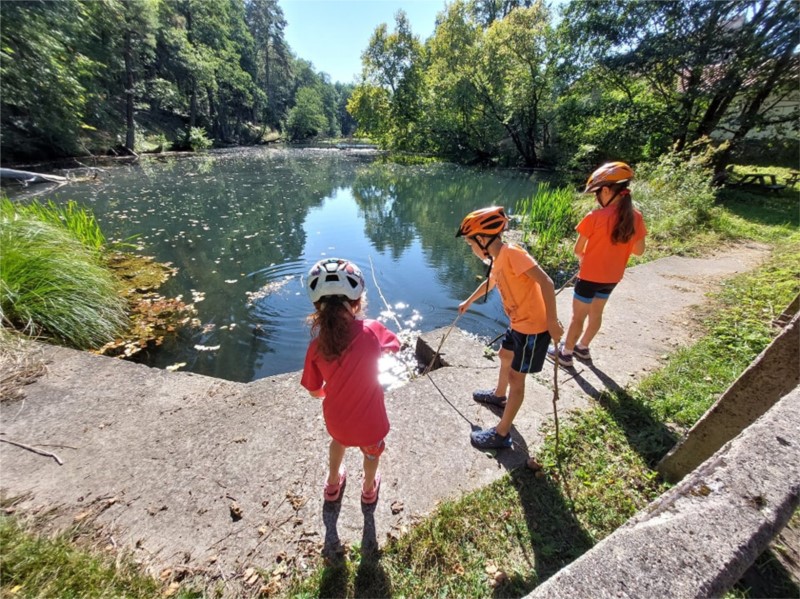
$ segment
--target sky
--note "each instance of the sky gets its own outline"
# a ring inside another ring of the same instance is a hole
[[[327,73],[333,82],[354,83],[361,70],[361,54],[367,47],[371,36],[377,26],[385,22],[391,33],[395,27],[394,16],[398,10],[404,10],[410,21],[412,32],[424,42],[434,31],[436,15],[445,8],[445,0],[279,0],[287,22],[285,38],[295,55],[311,62],[316,70]]]

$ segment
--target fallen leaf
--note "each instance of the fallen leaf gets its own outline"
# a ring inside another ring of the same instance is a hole
[[[391,510],[392,514],[397,514],[404,510],[404,505],[402,501],[396,500],[398,501],[394,501],[391,505]]]
[[[180,589],[180,583],[176,582],[172,582],[163,593],[163,597],[171,597],[177,594]]]
[[[245,584],[249,585],[253,585],[257,583],[260,579],[260,575],[258,573],[254,568],[250,567],[245,570],[244,574],[244,578]]]
[[[239,521],[243,516],[242,510],[236,501],[232,501],[229,507],[231,517],[233,521]]]

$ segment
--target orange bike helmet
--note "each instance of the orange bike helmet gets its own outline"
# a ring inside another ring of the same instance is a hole
[[[498,235],[506,229],[508,220],[503,207],[494,206],[473,211],[464,218],[455,237],[463,236],[470,237],[477,235],[485,235],[487,236]]]
[[[634,178],[634,173],[630,166],[626,163],[617,161],[618,162],[610,162],[603,165],[594,171],[589,178],[586,185],[585,193],[595,192],[602,187],[618,183],[623,183],[629,181]]]

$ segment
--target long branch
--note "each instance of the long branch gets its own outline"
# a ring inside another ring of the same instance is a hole
[[[47,457],[52,457],[59,465],[63,465],[63,461],[54,453],[45,451],[25,444],[14,441],[8,439],[0,438],[0,442],[4,442],[27,450]]]

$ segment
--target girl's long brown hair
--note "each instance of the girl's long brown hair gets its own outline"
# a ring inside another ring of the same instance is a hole
[[[347,348],[351,341],[351,331],[350,324],[353,319],[353,312],[357,316],[361,314],[363,307],[361,299],[352,301],[344,296],[327,296],[315,304],[316,311],[308,317],[311,328],[311,334],[318,336],[318,348],[323,359],[330,361],[338,358]]]
[[[634,214],[634,210],[631,197],[630,192],[627,188],[627,182],[610,186],[612,190],[619,198],[617,205],[617,220],[612,231],[611,236],[612,243],[616,244],[621,243],[626,243],[633,237],[635,230],[634,225],[635,221]]]

